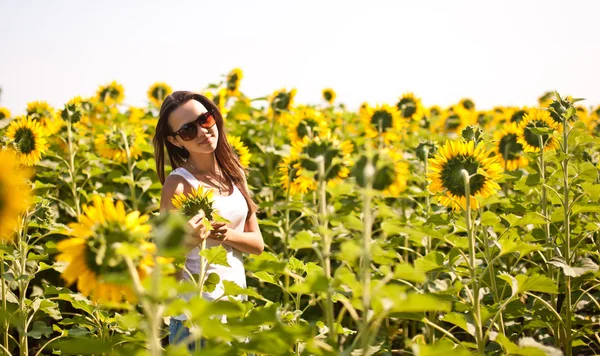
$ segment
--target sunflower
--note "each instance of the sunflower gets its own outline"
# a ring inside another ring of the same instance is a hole
[[[6,108],[0,107],[0,120],[11,117],[11,112]]]
[[[319,166],[316,160],[320,155],[324,158],[325,178],[328,182],[335,182],[348,177],[352,163],[350,156],[354,148],[353,144],[347,140],[342,141],[330,131],[322,135],[311,138],[306,136],[300,141],[293,143],[291,149],[291,156],[299,157],[300,165],[298,175],[302,175],[303,171],[318,172]]]
[[[454,106],[442,111],[437,117],[437,119],[431,127],[434,131],[434,132],[447,134],[449,133],[460,134],[464,128],[474,121],[473,115],[472,111],[465,110],[457,106]]]
[[[192,187],[191,189],[191,193],[187,194],[183,193],[175,196],[171,199],[173,206],[180,210],[182,214],[190,218],[198,214],[202,210],[209,221],[213,220],[217,214],[213,207],[214,197],[214,189],[207,189],[200,185],[198,188]]]
[[[462,109],[469,111],[474,111],[475,109],[475,103],[469,98],[464,98],[460,100],[458,106]]]
[[[317,189],[317,181],[312,177],[300,174],[302,173],[299,156],[295,155],[291,155],[286,156],[280,161],[278,171],[279,169],[280,176],[279,180],[285,191],[289,191],[290,196],[297,196],[295,195],[305,194],[310,191],[313,191]]]
[[[96,149],[99,155],[105,158],[113,160],[117,162],[124,163],[128,161],[126,148],[122,133],[126,136],[131,160],[137,159],[142,154],[144,145],[147,144],[147,136],[142,127],[138,126],[121,126],[113,125],[112,127],[105,129],[103,133],[97,135],[94,140]]]
[[[227,114],[228,110],[226,109],[226,105],[228,97],[227,96],[227,92],[226,88],[220,88],[216,95],[211,93],[212,97],[211,99],[218,108],[222,115],[224,116]]]
[[[325,133],[328,129],[328,124],[322,112],[309,107],[299,107],[294,110],[294,114],[290,119],[287,126],[288,136],[291,142],[301,140],[306,136],[312,137],[316,135]]]
[[[147,92],[147,96],[149,100],[155,107],[159,108],[166,97],[173,92],[172,88],[167,84],[163,82],[156,82],[149,88]]]
[[[0,165],[2,168],[0,171],[0,243],[5,242],[10,240],[15,228],[18,225],[19,215],[28,207],[31,190],[27,184],[27,179],[29,178],[30,172],[24,169],[20,166],[17,154],[12,149],[4,149],[0,151]]]
[[[394,148],[385,148],[381,150],[379,155],[385,159],[388,164],[383,166],[383,169],[378,169],[378,171],[386,169],[390,171],[388,175],[390,180],[389,184],[382,192],[383,196],[394,197],[399,197],[402,192],[406,190],[407,186],[407,179],[410,175],[409,167],[408,163],[404,160],[403,155],[401,150]],[[375,185],[378,183],[376,178]]]
[[[331,105],[332,105],[335,100],[336,96],[336,92],[332,89],[330,88],[326,88],[322,90],[322,96],[325,101]]]
[[[291,116],[289,113],[292,110],[296,93],[296,89],[292,89],[288,92],[285,88],[280,90],[275,91],[269,98],[269,116],[275,116],[278,122],[283,125],[286,125]]]
[[[241,165],[246,168],[249,166],[251,155],[248,148],[244,144],[241,140],[240,137],[231,135],[227,137],[230,145],[238,157]]]
[[[117,253],[116,248],[123,242],[139,248],[139,255],[134,261],[139,277],[143,280],[149,273],[149,269],[152,264],[151,254],[155,251],[155,245],[146,241],[152,227],[147,222],[150,216],[142,215],[137,211],[126,213],[122,200],[114,204],[111,197],[103,198],[94,194],[91,206],[83,205],[84,214],[79,217],[79,222],[69,224],[71,231],[70,238],[60,241],[57,245],[57,249],[60,253],[55,259],[68,263],[61,276],[69,286],[77,281],[77,289],[83,294],[98,302],[119,302],[123,299],[133,303],[136,299],[130,287],[122,282],[129,281],[128,267],[123,257]]]
[[[7,129],[6,136],[12,141],[18,156],[21,163],[27,166],[32,166],[39,162],[48,149],[48,143],[39,123],[34,121],[32,118],[20,117],[11,122]]]
[[[479,204],[475,197],[479,196],[485,198],[495,193],[500,187],[496,181],[502,177],[502,169],[498,161],[498,156],[488,157],[491,151],[486,150],[480,142],[476,147],[473,141],[465,142],[457,142],[447,141],[434,157],[429,159],[430,171],[427,175],[430,182],[428,189],[433,194],[442,193],[438,198],[438,202],[455,210],[466,209],[466,195],[464,183],[461,172],[464,168],[471,176],[469,185],[470,189],[470,203],[473,208],[478,208]],[[477,173],[479,169],[484,171],[486,175]]]
[[[527,166],[528,162],[527,158],[524,155],[523,147],[517,140],[520,131],[518,125],[513,122],[512,123],[508,123],[494,133],[494,138],[496,142],[495,149],[496,155],[499,155],[499,162],[504,169],[510,171]]]
[[[243,73],[241,69],[240,68],[236,68],[229,72],[227,76],[227,84],[226,82],[227,90],[227,94],[230,96],[237,96],[239,93],[239,88],[241,79],[243,79]]]
[[[424,108],[421,103],[421,99],[417,97],[412,93],[404,93],[396,105],[402,119],[412,127],[422,119],[424,115]]]
[[[27,105],[26,115],[31,118],[35,121],[39,122],[43,131],[46,136],[51,136],[58,132],[64,123],[56,109],[50,106],[47,102],[43,101],[36,101],[30,102]]]
[[[403,124],[400,118],[400,113],[396,106],[390,106],[385,104],[374,107],[368,106],[362,111],[361,118],[366,136],[370,138],[378,137],[380,133],[386,143],[392,142],[398,139],[400,131],[403,127]]]
[[[552,119],[549,112],[545,110],[540,110],[534,109],[525,115],[519,126],[519,134],[516,141],[521,144],[525,152],[540,152],[540,143],[538,135],[531,131],[532,128],[537,128],[559,130],[559,124]],[[553,150],[558,147],[559,141],[553,134],[542,134],[542,143],[545,151]]]
[[[96,97],[98,101],[110,106],[112,105],[119,104],[124,100],[124,87],[120,84],[115,81],[105,85],[102,85],[97,89],[97,93]]]

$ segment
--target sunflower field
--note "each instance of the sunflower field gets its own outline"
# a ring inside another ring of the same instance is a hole
[[[161,102],[173,90],[165,83],[155,83],[148,91],[148,105],[142,108],[124,104],[125,88],[115,81],[99,87],[95,96],[73,98],[59,108],[41,101],[31,101],[23,114],[0,109],[0,350],[5,355],[188,355],[186,345],[168,345],[168,317],[186,313],[191,334],[188,341],[206,340],[197,354],[218,355],[590,355],[600,353],[600,144],[600,106],[554,92],[543,94],[534,107],[498,107],[481,111],[468,97],[449,107],[424,106],[418,96],[407,92],[391,103],[363,103],[356,113],[337,102],[334,89],[323,89],[321,103],[310,105],[295,103],[296,89],[278,89],[267,97],[248,98],[240,89],[243,72],[237,68],[199,92],[213,100],[223,113],[228,139],[248,173],[248,186],[259,208],[257,213],[266,248],[262,254],[244,256],[248,288],[224,281],[224,294],[212,303],[200,297],[202,290],[214,290],[219,276],[201,274],[182,284],[175,273],[183,265],[185,252],[181,248],[187,221],[181,214],[158,214],[161,192],[151,143]],[[200,252],[205,263],[226,264],[225,250],[220,245]],[[210,207],[211,192],[195,192],[200,203]],[[193,295],[188,302],[178,297],[183,294]],[[246,294],[247,301],[232,297]]]

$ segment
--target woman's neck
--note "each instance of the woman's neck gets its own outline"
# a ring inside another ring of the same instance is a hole
[[[193,155],[188,156],[188,163],[192,168],[196,170],[196,173],[205,173],[214,174],[220,171],[217,162],[214,152],[209,153],[198,153]]]

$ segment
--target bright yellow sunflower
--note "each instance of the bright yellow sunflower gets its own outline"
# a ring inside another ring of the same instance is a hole
[[[300,174],[302,173],[299,157],[290,155],[286,156],[280,161],[278,170],[280,174],[279,180],[285,191],[289,191],[290,196],[295,196],[308,193],[307,192],[316,190],[318,184],[315,178]]]
[[[94,140],[96,150],[100,156],[122,163],[127,162],[127,153],[125,144],[122,133],[123,130],[129,147],[130,157],[133,160],[137,159],[142,153],[144,144],[147,144],[147,136],[144,130],[141,126],[133,126],[129,125],[125,126],[119,125],[114,125],[109,128],[106,128],[103,133],[97,135]]]
[[[401,131],[404,127],[403,123],[400,118],[400,113],[396,106],[392,106],[385,104],[374,107],[368,106],[362,111],[361,118],[364,128],[366,136],[370,138],[375,138],[381,135],[386,143],[392,142],[398,139]]]
[[[124,100],[124,87],[120,84],[115,81],[108,84],[99,86],[96,97],[98,101],[110,106],[112,105],[119,104]]]
[[[155,107],[159,108],[166,97],[173,92],[172,88],[167,84],[163,82],[156,82],[149,88],[147,92],[147,96],[149,100]]]
[[[329,184],[334,184],[339,181],[348,177],[353,163],[350,157],[354,147],[350,140],[341,140],[330,131],[322,135],[311,138],[306,136],[300,141],[293,143],[289,154],[294,157],[298,157],[300,162],[299,168],[296,177],[302,176],[304,172],[318,172],[319,166],[316,159],[320,156],[324,157],[325,179]]]
[[[268,114],[270,117],[275,116],[278,122],[283,125],[287,125],[291,117],[290,111],[292,110],[296,93],[296,89],[292,89],[288,92],[286,88],[274,91],[269,98],[269,110]]]
[[[1,107],[0,108],[0,120],[11,117],[11,113],[7,108]]]
[[[0,165],[3,169],[0,169],[0,244],[11,240],[14,230],[18,223],[21,214],[28,207],[31,194],[31,190],[27,182],[31,172],[22,168],[16,153],[10,149],[0,150]]]
[[[241,69],[240,68],[236,68],[229,72],[227,76],[226,84],[227,88],[227,94],[230,96],[235,96],[239,95],[239,89],[240,83],[243,78],[243,73]]]
[[[476,122],[476,118],[473,112],[457,106],[454,106],[441,111],[437,118],[431,126],[431,128],[434,132],[446,134],[456,134],[460,135],[464,128],[471,124]]]
[[[330,88],[326,88],[322,90],[322,96],[325,101],[329,104],[332,105],[335,100],[336,96],[336,92],[332,89]]]
[[[418,125],[419,121],[423,118],[424,114],[424,108],[421,102],[421,99],[417,97],[412,93],[405,93],[400,98],[396,106],[400,114],[400,118],[410,127],[414,129]]]
[[[68,264],[62,274],[62,278],[70,285],[76,282],[79,292],[97,302],[119,302],[123,300],[135,302],[136,298],[132,290],[127,284],[130,280],[125,260],[115,250],[122,242],[139,247],[140,256],[134,260],[139,277],[143,280],[149,273],[152,262],[151,254],[156,250],[155,245],[146,241],[152,228],[147,222],[150,216],[142,215],[137,211],[126,213],[122,200],[114,204],[111,197],[101,197],[94,194],[91,206],[83,205],[84,214],[79,217],[79,222],[69,224],[72,237],[61,241],[56,245],[60,254],[56,256],[57,261],[63,261]]]
[[[214,199],[214,189],[208,189],[201,185],[196,188],[192,186],[191,193],[187,194],[183,193],[172,197],[171,201],[174,207],[180,210],[182,214],[190,218],[198,214],[202,210],[209,221],[212,221],[217,213],[213,207]]]
[[[240,162],[242,166],[246,168],[249,166],[251,155],[248,148],[244,144],[238,136],[228,135],[227,139],[230,145],[238,157]]]
[[[516,141],[521,144],[525,152],[540,152],[540,145],[539,136],[531,131],[532,128],[551,129],[559,132],[559,124],[552,119],[548,111],[544,110],[533,109],[525,115],[519,126],[519,134]],[[559,140],[552,134],[542,134],[542,144],[544,148],[544,152],[547,151],[556,149],[559,144]]]
[[[391,163],[390,166],[393,170],[389,176],[393,178],[391,184],[381,193],[385,196],[392,197],[399,197],[401,193],[405,191],[407,187],[407,179],[410,175],[409,166],[403,157],[402,151],[396,148],[385,148],[380,151],[380,155],[385,157]]]
[[[504,170],[511,171],[522,167],[526,167],[528,163],[528,159],[525,157],[522,145],[516,141],[520,131],[518,125],[514,122],[504,124],[501,128],[495,131],[494,136],[494,140],[496,141],[495,148],[496,155],[499,155],[499,162],[504,169]]]
[[[42,129],[45,136],[49,136],[53,135],[59,131],[64,124],[64,122],[61,118],[58,111],[54,108],[50,106],[47,102],[43,101],[36,101],[27,103],[27,111],[26,109],[27,116],[40,123]]]
[[[294,114],[291,116],[287,126],[288,136],[291,142],[301,140],[306,136],[312,137],[312,136],[326,133],[328,129],[328,125],[323,113],[310,107],[299,107],[294,109]]]
[[[219,109],[219,110],[224,117],[227,113],[228,111],[226,108],[227,98],[228,100],[227,92],[226,88],[222,88],[218,90],[217,95],[213,94],[211,99]]]
[[[7,130],[6,135],[11,141],[17,153],[19,159],[21,163],[27,166],[32,166],[39,162],[48,149],[48,143],[39,123],[30,118],[20,117],[11,122]]]
[[[439,148],[438,152],[434,157],[429,159],[430,171],[427,176],[430,181],[428,188],[432,194],[442,194],[437,197],[438,203],[456,210],[466,209],[466,197],[465,186],[461,172],[464,168],[471,176],[469,185],[470,189],[470,204],[476,210],[479,206],[476,196],[485,198],[493,194],[500,188],[497,182],[502,176],[502,169],[498,161],[498,156],[488,157],[491,152],[485,149],[482,142],[475,146],[473,140],[467,143],[463,141],[459,142],[447,141],[443,147]],[[480,168],[487,174],[483,175],[477,173]]]

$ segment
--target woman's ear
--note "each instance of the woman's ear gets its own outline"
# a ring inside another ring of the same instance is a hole
[[[167,136],[167,139],[170,143],[179,148],[182,148],[181,144],[178,143],[176,139],[172,136]]]

